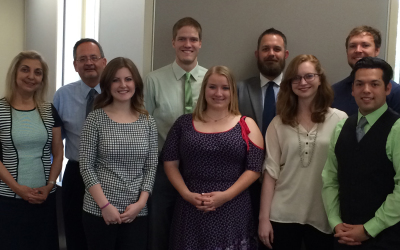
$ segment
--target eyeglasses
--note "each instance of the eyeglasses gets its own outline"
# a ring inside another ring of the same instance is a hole
[[[305,76],[300,76],[298,75],[293,78],[291,82],[294,84],[296,84],[300,83],[303,78],[307,83],[308,81],[308,83],[314,80],[315,78],[315,76],[319,76],[320,74],[313,73],[309,73],[307,74],[303,75]]]
[[[96,62],[103,57],[98,57],[94,55],[93,56],[87,57],[82,57],[76,60],[77,61],[80,63],[85,63],[89,61],[87,60],[91,60],[92,62]]]

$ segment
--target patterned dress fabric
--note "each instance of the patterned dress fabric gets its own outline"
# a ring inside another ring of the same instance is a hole
[[[260,172],[264,158],[264,150],[259,148],[249,141],[249,151],[245,141],[242,137],[242,129],[239,123],[230,130],[219,133],[206,133],[198,132],[193,125],[191,114],[180,116],[170,131],[163,149],[163,161],[169,161],[180,160],[179,168],[186,185],[191,192],[200,193],[206,193],[216,191],[225,191],[235,183],[245,170]],[[257,249],[257,237],[255,225],[253,219],[249,191],[246,190],[214,211],[205,213],[199,210],[181,197],[178,198],[175,208],[172,227],[170,249],[184,250],[193,249],[211,250],[228,249]]]

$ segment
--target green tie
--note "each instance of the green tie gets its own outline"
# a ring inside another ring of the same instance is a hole
[[[193,100],[192,99],[192,91],[190,82],[190,78],[191,74],[190,73],[186,73],[185,90],[185,107],[184,112],[185,114],[192,113]]]

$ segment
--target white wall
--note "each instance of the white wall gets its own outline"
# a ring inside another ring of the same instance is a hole
[[[144,39],[145,13],[145,0],[120,0],[116,1],[101,1],[100,6],[100,18],[99,41],[103,48],[106,58],[109,61],[116,57],[126,57],[130,59],[135,63],[139,70],[139,72],[143,72]]]
[[[25,2],[25,25],[26,29],[25,36],[25,49],[30,50],[36,50],[43,56],[49,67],[49,83],[48,100],[52,101],[56,88],[56,70],[57,62],[56,58],[57,48],[57,0],[29,0]]]
[[[1,36],[0,43],[0,53],[1,57],[0,64],[0,97],[3,97],[4,95],[5,80],[9,65],[14,57],[20,52],[24,49],[24,0],[0,0],[0,32]]]
[[[99,41],[103,48],[106,57],[108,61],[116,57],[121,56],[130,58],[137,66],[142,75],[147,73],[151,70],[152,50],[152,40],[153,0],[102,0],[100,3],[100,18]],[[26,43],[26,49],[32,49],[36,50],[42,54],[49,65],[50,71],[49,79],[50,81],[48,100],[51,100],[56,90],[56,67],[57,63],[56,59],[57,39],[57,0],[28,0],[25,7]],[[72,54],[72,48],[67,47],[65,51]],[[22,0],[16,0],[15,2],[24,2]],[[14,0],[7,0],[11,3]]]

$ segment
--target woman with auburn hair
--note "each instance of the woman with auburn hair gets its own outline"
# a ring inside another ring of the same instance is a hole
[[[265,171],[262,188],[259,225],[259,238],[268,248],[293,250],[300,249],[303,241],[307,250],[333,249],[333,237],[324,208],[321,194],[322,188],[322,180],[321,175],[327,156],[331,136],[337,123],[348,116],[344,112],[330,108],[333,98],[333,93],[318,59],[312,55],[299,55],[290,62],[282,80],[277,100],[277,115],[268,127],[265,139],[267,157],[264,163]]]
[[[80,150],[80,170],[86,187],[83,208],[83,223],[89,249],[103,250],[118,249],[146,249],[147,243],[147,201],[153,187],[157,163],[158,146],[156,125],[154,120],[143,107],[143,83],[139,73],[133,62],[127,58],[119,57],[110,61],[105,68],[100,79],[101,94],[95,100],[94,110],[88,116],[82,130]]]
[[[61,130],[62,123],[55,108],[52,104],[45,101],[48,85],[48,67],[41,55],[34,51],[25,51],[18,54],[13,60],[9,68],[6,79],[6,96],[0,100],[0,217],[0,249],[59,249],[56,210],[55,184],[62,167],[63,149]]]
[[[193,115],[187,114],[178,118],[169,132],[162,153],[165,171],[169,179],[180,195],[177,200],[174,212],[171,235],[170,249],[178,250],[191,249],[257,249],[257,239],[255,225],[252,219],[252,210],[248,188],[260,175],[264,154],[262,136],[254,120],[241,116],[238,107],[236,84],[232,74],[228,68],[223,66],[215,66],[208,70],[203,81],[198,102]]]

